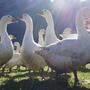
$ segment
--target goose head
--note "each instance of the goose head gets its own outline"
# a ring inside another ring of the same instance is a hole
[[[46,19],[46,21],[50,20],[52,17],[52,15],[50,11],[46,9],[43,10],[37,14],[39,15]]]
[[[19,42],[14,42],[15,51],[16,49],[17,51],[17,47],[21,47],[20,46]]]
[[[64,40],[66,38],[71,34],[72,30],[71,28],[65,28],[62,35]]]
[[[1,37],[2,33],[6,31],[7,29],[7,25],[12,23],[16,22],[15,18],[10,15],[7,15],[3,16],[0,20],[0,35]]]
[[[26,30],[32,33],[31,34],[33,33],[33,23],[32,19],[30,15],[26,13],[24,13],[20,18],[19,16],[19,20],[23,21],[24,23],[25,21],[26,26]],[[31,36],[33,36],[32,34]]]
[[[4,24],[10,24],[15,22],[16,21],[15,18],[10,15],[6,15],[2,17],[0,21],[1,22]]]
[[[86,29],[86,30],[90,32],[90,6],[89,8],[85,8],[81,11],[84,12],[82,14],[84,18],[83,22],[84,26]]]
[[[84,22],[85,28],[88,30],[86,31],[90,31],[90,17],[88,18],[86,18]]]
[[[87,33],[89,33],[86,31],[90,31],[90,8],[86,7],[85,7],[81,9],[80,10],[77,14],[76,19],[76,27],[78,31],[77,32],[79,33],[77,34],[84,33],[82,34]],[[86,29],[89,28],[89,30]],[[78,29],[79,29],[80,30],[78,30]]]
[[[26,23],[29,23],[30,25],[30,21],[32,24],[32,18],[28,15],[30,14],[25,13],[20,17],[19,18],[20,20]]]
[[[20,46],[19,42],[14,42],[14,50],[17,50],[15,51],[20,52]]]

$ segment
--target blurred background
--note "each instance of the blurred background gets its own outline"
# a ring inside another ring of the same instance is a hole
[[[21,16],[23,13],[27,13],[32,17],[34,24],[34,38],[37,43],[38,39],[38,31],[43,28],[46,28],[47,26],[47,24],[45,20],[41,17],[37,15],[37,13],[44,9],[49,9],[52,13],[54,21],[56,33],[57,37],[58,35],[58,34],[62,33],[65,28],[70,27],[73,31],[74,32],[76,31],[75,24],[75,18],[76,14],[80,8],[90,5],[90,0],[0,0],[0,18],[5,15],[9,14],[15,17]],[[18,22],[13,24],[8,25],[8,33],[11,35],[13,35],[17,38],[12,42],[16,41],[20,42],[21,44],[25,30],[25,23],[21,22]]]

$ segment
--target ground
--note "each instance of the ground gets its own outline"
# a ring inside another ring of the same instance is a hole
[[[90,69],[83,69],[82,71],[82,69],[78,71],[78,75],[79,79],[80,80],[82,84],[78,86],[75,86],[74,88],[73,84],[74,80],[73,73],[69,73],[67,76],[63,75],[60,75],[60,76],[56,78],[52,77],[54,78],[50,77],[53,76],[50,72],[45,74],[45,79],[47,80],[42,80],[41,77],[40,73],[37,71],[38,72],[34,73],[34,77],[32,72],[33,79],[30,79],[29,75],[29,71],[27,69],[23,68],[22,67],[20,71],[14,70],[6,75],[7,76],[1,76],[0,79],[0,90],[90,90]]]

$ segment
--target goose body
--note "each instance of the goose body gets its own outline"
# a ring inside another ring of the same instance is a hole
[[[1,67],[4,63],[5,64],[12,58],[13,54],[13,46],[11,41],[7,32],[7,25],[14,22],[11,21],[13,21],[13,17],[9,15],[5,15],[7,16],[3,16],[0,21],[0,36],[1,40],[0,45],[0,65]]]
[[[65,28],[65,29],[62,34],[58,34],[63,38],[61,39],[77,39],[78,38],[78,34],[72,34],[72,29],[70,28]]]
[[[51,68],[53,68],[57,71],[59,71],[59,72],[63,70],[63,72],[66,72],[67,68],[68,67],[71,72],[72,68],[74,73],[76,83],[78,81],[77,74],[77,70],[79,65],[84,65],[82,64],[86,65],[84,64],[90,63],[90,54],[89,56],[90,48],[90,34],[86,29],[83,23],[84,19],[85,16],[85,18],[90,16],[90,8],[83,8],[83,10],[82,8],[78,14],[77,13],[76,21],[76,25],[78,37],[77,39],[65,39],[60,42],[56,43],[53,44],[46,47],[40,51],[35,52],[37,53],[43,57]]]
[[[28,67],[35,69],[35,68],[39,68],[43,69],[46,65],[46,63],[44,59],[42,57],[35,53],[36,50],[40,50],[41,46],[41,45],[38,44],[34,41],[33,36],[33,22],[31,18],[28,14],[23,14],[23,18],[21,20],[25,22],[26,24],[26,30],[23,40],[21,50],[21,54],[24,59],[24,62],[27,66]]]

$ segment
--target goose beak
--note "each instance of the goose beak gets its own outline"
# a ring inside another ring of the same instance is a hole
[[[20,16],[15,19],[19,20],[22,20],[22,16]]]
[[[16,18],[13,17],[12,20],[13,23],[17,22]]]
[[[37,15],[44,17],[43,12],[44,11],[40,11]]]

